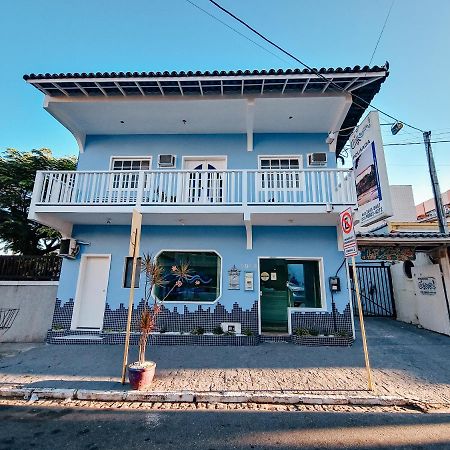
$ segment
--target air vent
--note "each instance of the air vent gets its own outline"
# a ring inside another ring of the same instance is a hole
[[[326,166],[327,162],[327,153],[311,153],[309,154],[308,155],[308,165],[311,166]]]
[[[165,154],[163,154],[158,156],[158,167],[168,168],[172,168],[175,167],[175,155]]]

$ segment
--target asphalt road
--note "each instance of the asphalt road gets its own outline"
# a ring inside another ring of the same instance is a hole
[[[115,449],[178,449],[182,450],[257,449],[336,449],[450,449],[450,414],[391,413],[305,412],[202,411],[108,410],[97,410],[76,408],[50,407],[24,406],[0,406],[0,449],[81,449],[92,450]]]

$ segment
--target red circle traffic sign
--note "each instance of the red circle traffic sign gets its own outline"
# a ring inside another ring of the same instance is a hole
[[[349,211],[345,211],[342,216],[341,219],[341,226],[344,233],[344,234],[348,234],[352,232],[353,226],[353,221],[351,213]]]

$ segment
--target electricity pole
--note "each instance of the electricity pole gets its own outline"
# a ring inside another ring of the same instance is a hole
[[[429,170],[433,191],[435,202],[436,211],[439,228],[440,233],[448,233],[447,220],[446,222],[445,212],[443,207],[440,189],[435,166],[431,145],[431,131],[424,131],[423,134]]]

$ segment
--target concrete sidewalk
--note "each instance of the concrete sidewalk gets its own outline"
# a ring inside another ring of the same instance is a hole
[[[368,392],[361,342],[360,338],[352,347],[306,347],[282,343],[267,343],[254,347],[153,346],[148,348],[148,358],[157,361],[157,374],[151,391],[165,396],[166,400],[174,396],[186,395],[186,401],[199,401],[197,397],[207,394],[211,397],[227,391],[230,401],[235,398],[247,401],[257,395],[265,397],[312,398],[320,402],[320,398],[333,398],[337,400],[373,398],[375,393]],[[391,320],[381,319],[368,319],[366,324],[370,356],[373,369],[377,398],[404,399],[412,402],[450,405],[450,338]],[[0,359],[0,386],[3,396],[17,388],[33,389],[48,388],[68,389],[82,397],[93,391],[117,391],[122,397],[129,387],[120,385],[120,376],[123,347],[119,345],[64,346],[40,345],[27,351]],[[130,361],[136,360],[137,348],[133,347],[130,352]]]

